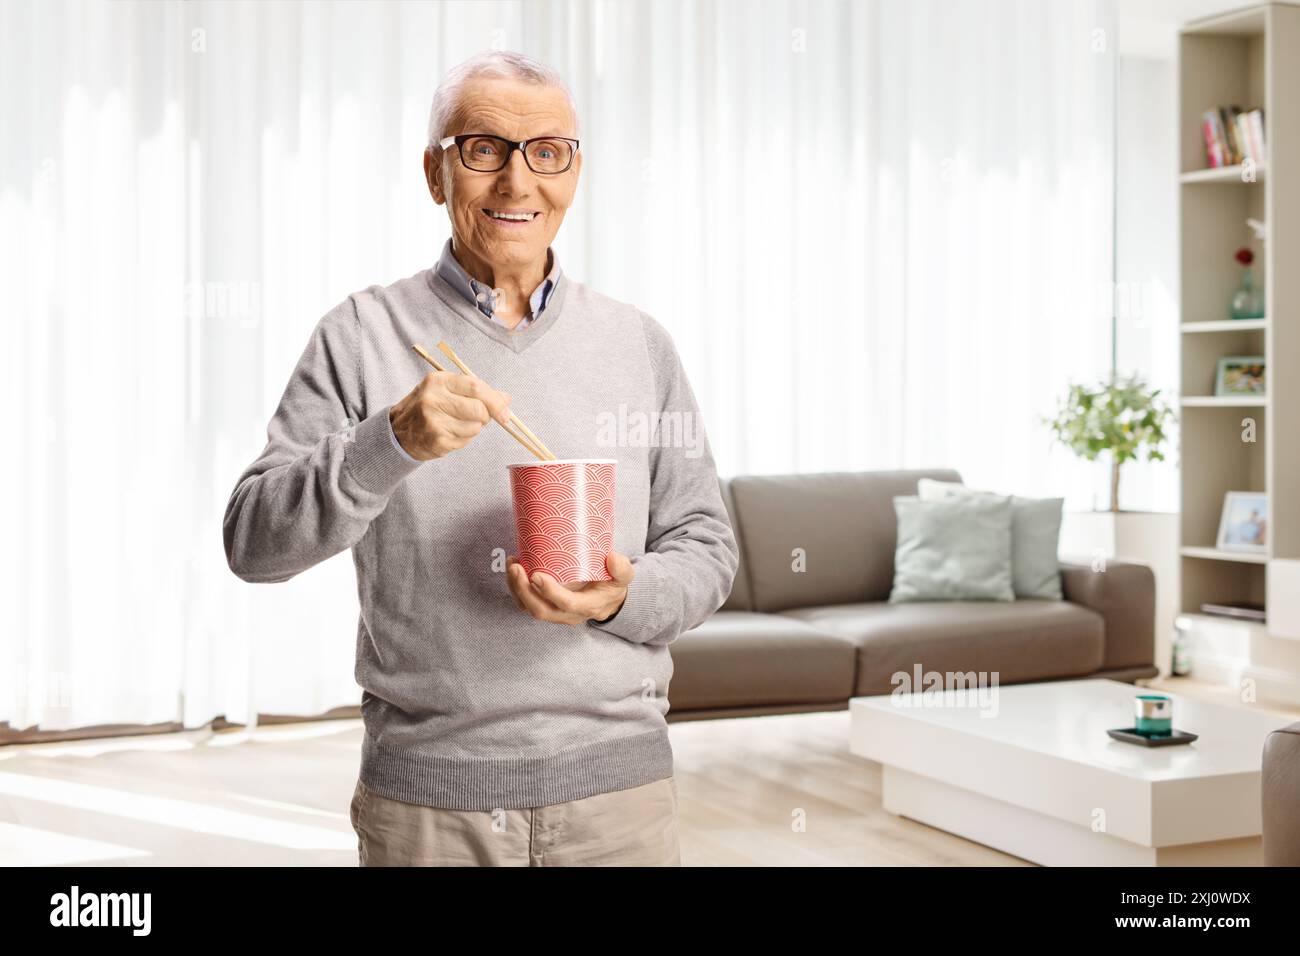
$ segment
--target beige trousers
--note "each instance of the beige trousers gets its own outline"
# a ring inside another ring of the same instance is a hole
[[[642,786],[603,793],[561,804],[525,809],[482,811],[453,810],[410,804],[380,796],[358,780],[351,803],[351,822],[357,834],[360,866],[680,866],[677,818],[678,805],[675,778],[671,776]]]

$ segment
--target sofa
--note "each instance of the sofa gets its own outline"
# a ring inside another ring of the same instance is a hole
[[[669,721],[846,709],[850,697],[891,693],[897,672],[997,672],[999,684],[1096,677],[1127,681],[1154,677],[1155,576],[1146,565],[1112,560],[1099,572],[1086,563],[1062,562],[1063,600],[953,601],[889,604],[896,539],[895,495],[916,495],[919,478],[961,482],[957,471],[939,469],[737,477],[719,481],[742,558],[728,600],[709,620],[673,641]]]
[[[1262,839],[1265,865],[1295,867],[1300,866],[1300,721],[1272,732],[1266,739],[1262,759]]]

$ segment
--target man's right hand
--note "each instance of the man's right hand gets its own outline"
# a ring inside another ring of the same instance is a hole
[[[432,371],[409,394],[391,407],[389,415],[394,434],[403,448],[414,458],[424,460],[439,458],[466,445],[495,417],[504,424],[509,420],[510,394],[493,389],[476,376],[458,374],[450,371]]]

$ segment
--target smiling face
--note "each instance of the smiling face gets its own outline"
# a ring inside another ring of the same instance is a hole
[[[454,236],[454,249],[469,272],[484,281],[495,282],[498,273],[545,273],[546,254],[574,197],[582,164],[581,150],[565,173],[552,175],[538,174],[529,169],[520,150],[511,151],[508,164],[497,172],[479,172],[465,168],[455,145],[444,151],[435,146],[424,155],[426,177],[434,202],[447,205]],[[478,78],[465,85],[456,121],[444,134],[490,133],[516,141],[547,135],[575,138],[574,119],[564,92],[557,88],[502,78]],[[488,213],[533,214],[527,222],[495,219]]]

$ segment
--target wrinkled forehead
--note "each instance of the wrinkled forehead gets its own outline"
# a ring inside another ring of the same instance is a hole
[[[516,140],[545,135],[574,136],[574,118],[565,92],[557,87],[499,78],[479,78],[466,83],[459,101],[449,135],[464,132],[489,133]]]

